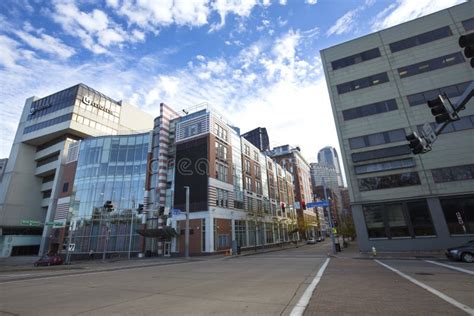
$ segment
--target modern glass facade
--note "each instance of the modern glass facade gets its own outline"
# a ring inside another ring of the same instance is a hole
[[[133,226],[137,228],[141,221],[135,213],[138,204],[142,204],[144,199],[147,154],[149,143],[149,133],[119,136],[109,136],[87,139],[81,142],[72,198],[72,216],[77,228],[74,232],[72,241],[76,246],[75,252],[88,252],[92,249],[96,252],[102,252],[107,243],[107,252],[113,252],[128,251],[129,245],[130,232],[133,232],[132,251],[138,251],[140,238],[130,226],[133,218]],[[103,207],[106,201],[111,201],[114,209],[108,213]]]

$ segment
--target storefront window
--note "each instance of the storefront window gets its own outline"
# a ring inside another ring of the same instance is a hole
[[[435,231],[430,214],[428,206],[426,201],[419,201],[415,202],[407,203],[408,211],[415,236],[432,236],[436,235]]]
[[[402,204],[394,204],[392,205],[388,205],[384,207],[387,215],[387,219],[391,237],[403,237],[410,236],[405,218],[403,213]]]
[[[474,234],[474,196],[467,197],[446,199],[440,199],[441,204],[448,227],[450,234],[454,235],[461,234]]]
[[[368,232],[369,238],[380,238],[387,237],[386,232],[384,225],[383,211],[380,206],[364,206],[364,212],[366,224]]]

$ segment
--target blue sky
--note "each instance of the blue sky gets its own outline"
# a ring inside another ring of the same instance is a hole
[[[179,110],[207,101],[244,132],[258,126],[267,127],[272,145],[299,144],[307,160],[314,162],[319,149],[328,145],[339,147],[319,53],[321,49],[449,7],[464,1],[460,0],[360,0],[137,0],[75,0],[65,1],[5,0],[0,2],[0,158],[8,157],[25,99],[33,95],[41,97],[82,82],[117,100],[125,100],[157,116],[159,103],[164,102]]]

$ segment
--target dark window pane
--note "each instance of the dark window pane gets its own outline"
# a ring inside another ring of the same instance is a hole
[[[382,189],[402,187],[416,185],[420,185],[420,180],[417,172],[413,172],[391,175],[375,177],[371,177],[358,180],[359,184],[359,190],[362,191],[378,190]]]
[[[474,179],[474,165],[466,165],[462,166],[457,166],[441,168],[433,169],[431,170],[434,182],[437,183],[468,180]]]
[[[355,64],[368,60],[376,58],[380,56],[380,52],[378,48],[374,48],[374,49],[353,55],[331,62],[331,63],[333,70],[335,70],[349,66]]]
[[[336,86],[338,93],[341,94],[349,92],[355,90],[366,88],[373,85],[384,83],[389,81],[387,73],[379,73],[381,74],[376,74],[368,77],[362,78],[352,81],[340,84]]]
[[[474,30],[474,18],[472,18],[462,21],[462,24],[466,32],[472,30]]]
[[[410,77],[418,74],[450,66],[464,62],[464,57],[459,51],[457,53],[446,55],[411,65],[399,68],[398,70],[400,78]]]
[[[474,196],[467,196],[460,198],[442,199],[440,200],[443,211],[448,227],[450,234],[474,234]]]
[[[406,39],[389,44],[391,52],[394,53],[406,49],[419,45],[420,45],[453,35],[449,27],[450,26],[446,26],[441,28],[431,31],[414,36]]]
[[[418,201],[416,202],[407,203],[407,207],[413,229],[415,236],[431,236],[436,235],[435,231],[430,214],[430,212],[426,201]]]
[[[366,146],[365,142],[363,137],[357,137],[349,139],[350,148],[353,149],[362,148]]]
[[[383,207],[379,206],[364,206],[363,208],[367,229],[369,238],[380,238],[387,237],[384,222]]]
[[[410,236],[408,228],[403,212],[402,204],[394,204],[390,205],[385,205],[384,208],[387,217],[387,221],[390,233],[390,237],[403,237]]]

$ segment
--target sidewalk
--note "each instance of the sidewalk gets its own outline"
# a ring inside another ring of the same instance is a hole
[[[465,315],[462,311],[449,304],[425,290],[405,280],[396,274],[379,265],[372,260],[357,260],[362,258],[369,259],[367,255],[362,255],[352,246],[336,256],[332,256],[329,264],[320,282],[316,288],[306,309],[304,315],[322,315],[326,314],[335,315],[438,315]]]

